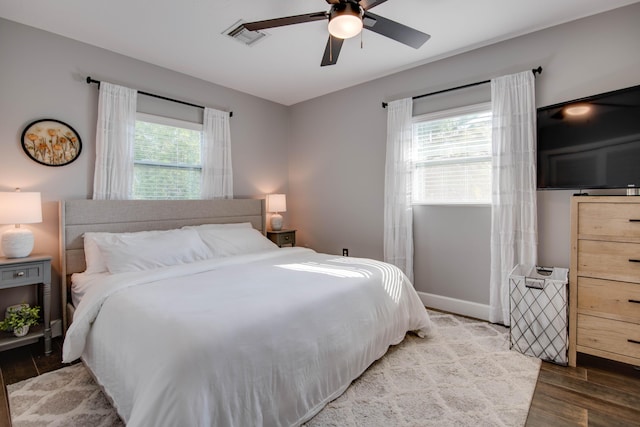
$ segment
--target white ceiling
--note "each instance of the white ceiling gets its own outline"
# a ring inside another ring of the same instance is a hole
[[[433,36],[420,49],[416,50],[367,30],[363,34],[364,49],[360,49],[360,38],[345,40],[337,65],[320,68],[320,63],[327,39],[326,20],[266,30],[269,36],[249,47],[221,34],[239,19],[247,22],[327,10],[330,6],[323,0],[113,0],[104,1],[78,0],[0,0],[1,17],[61,35],[286,105],[290,105],[451,55],[555,25],[634,3],[640,0],[390,0],[373,9],[374,13],[420,30]]]

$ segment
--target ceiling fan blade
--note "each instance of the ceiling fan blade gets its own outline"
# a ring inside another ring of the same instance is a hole
[[[327,0],[325,1],[329,4],[337,4],[341,3],[341,0]]]
[[[321,64],[321,66],[325,66],[332,65],[336,64],[344,39],[329,36],[328,41],[326,46]]]
[[[250,31],[254,31],[290,25],[315,21],[327,19],[327,13],[323,11],[324,12],[319,12],[272,19],[252,22],[242,24],[243,27]]]
[[[427,34],[389,19],[374,14],[370,12],[366,11],[363,18],[364,27],[372,31],[417,49],[421,47],[431,36]]]
[[[388,0],[361,0],[359,3],[361,7],[365,10],[368,10],[383,3],[387,1]]]

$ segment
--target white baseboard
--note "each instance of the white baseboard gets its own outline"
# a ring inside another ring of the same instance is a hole
[[[437,295],[423,292],[417,292],[426,308],[427,307],[452,313],[475,318],[482,320],[489,321],[489,306],[484,304]]]

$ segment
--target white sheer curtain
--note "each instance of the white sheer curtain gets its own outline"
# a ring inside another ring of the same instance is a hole
[[[384,219],[384,260],[400,268],[411,281],[413,281],[413,243],[411,194],[412,180],[412,98],[408,98],[388,103],[386,159],[385,172]]]
[[[202,199],[233,198],[233,179],[232,170],[230,129],[229,120],[230,116],[229,112],[225,112],[205,107],[204,112],[202,142],[203,140],[203,158],[201,188],[201,195]]]
[[[96,140],[96,158],[94,176],[94,184],[93,199],[129,199],[131,195],[133,175],[133,150],[135,138],[135,130],[137,91],[132,89],[104,82],[100,83]]]
[[[516,264],[535,265],[537,260],[536,164],[536,133],[535,78],[531,71],[524,72],[493,79],[491,83],[493,119],[492,148],[493,155],[492,168],[492,212],[491,237],[490,321],[496,323],[510,324],[509,302],[509,273]]]

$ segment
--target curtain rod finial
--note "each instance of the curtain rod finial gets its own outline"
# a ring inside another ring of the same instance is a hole
[[[542,66],[538,66],[537,68],[532,69],[533,74],[535,75],[537,72],[537,74],[541,74],[543,70]]]
[[[382,102],[382,108],[386,108],[388,104],[386,102]]]

